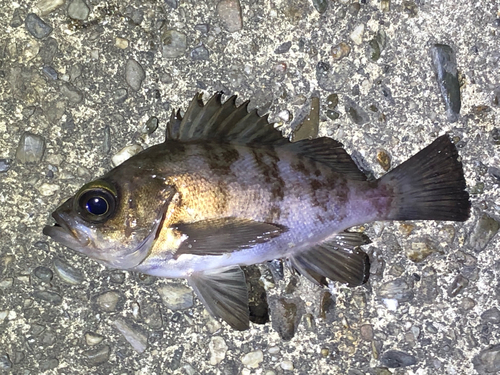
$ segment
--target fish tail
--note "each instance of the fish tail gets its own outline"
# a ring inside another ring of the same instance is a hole
[[[380,178],[379,184],[393,191],[393,199],[387,220],[429,220],[452,221],[464,221],[469,218],[471,205],[467,191],[462,165],[458,158],[458,152],[448,135],[443,135],[411,158]]]

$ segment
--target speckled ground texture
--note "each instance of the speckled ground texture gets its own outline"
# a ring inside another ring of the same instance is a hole
[[[236,0],[212,1],[178,0],[156,1],[41,0],[37,2],[0,0],[0,367],[0,373],[29,374],[483,374],[500,372],[500,273],[498,228],[500,217],[499,187],[500,107],[500,9],[497,1],[366,0],[360,3],[299,0],[240,0],[241,14]],[[42,226],[53,223],[49,213],[84,183],[110,169],[112,157],[126,146],[137,145],[144,147],[161,142],[171,108],[185,108],[196,91],[204,91],[206,99],[217,90],[237,95],[268,112],[288,136],[307,111],[312,97],[320,97],[319,134],[339,139],[373,177],[382,176],[389,156],[394,167],[443,133],[450,133],[459,148],[473,207],[471,217],[466,223],[372,223],[362,228],[374,241],[365,248],[373,261],[371,279],[366,285],[353,289],[335,284],[323,290],[286,270],[283,280],[274,279],[265,264],[254,270],[267,291],[272,323],[252,324],[249,331],[237,332],[209,317],[183,281],[159,279],[108,269],[44,238]],[[449,122],[431,60],[431,49],[435,43],[447,44],[455,52],[462,106],[457,122]],[[349,46],[351,52],[338,61],[335,52],[341,42]]]

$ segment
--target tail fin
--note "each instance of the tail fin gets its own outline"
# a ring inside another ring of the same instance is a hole
[[[387,219],[392,220],[431,220],[454,221],[464,221],[469,218],[471,205],[469,199],[469,194],[465,190],[466,186],[461,162],[457,160],[459,153],[447,134],[437,139],[431,144],[381,178],[378,182],[394,191],[394,198],[391,210]]]

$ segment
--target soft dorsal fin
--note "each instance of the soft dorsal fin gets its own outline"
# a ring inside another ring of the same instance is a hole
[[[268,122],[268,116],[259,116],[256,110],[248,112],[248,101],[236,107],[236,96],[232,96],[225,103],[221,102],[222,93],[218,92],[210,98],[206,104],[203,103],[202,94],[197,93],[190,104],[183,118],[178,111],[173,111],[166,131],[166,140],[188,141],[205,140],[215,140],[240,144],[258,143],[263,144],[285,144],[289,141]]]

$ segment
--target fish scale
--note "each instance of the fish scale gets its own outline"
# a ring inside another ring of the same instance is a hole
[[[350,227],[378,220],[441,220],[464,221],[469,217],[470,203],[457,150],[447,135],[442,136],[408,160],[377,180],[368,181],[339,142],[326,137],[292,143],[255,111],[248,112],[247,104],[237,107],[233,96],[223,104],[219,92],[204,104],[199,93],[193,98],[184,117],[174,111],[167,126],[165,142],[142,151],[101,177],[86,184],[53,213],[56,225],[44,227],[44,233],[63,245],[80,252],[109,267],[129,270],[169,278],[185,278],[211,314],[222,319],[235,329],[243,330],[249,327],[248,295],[242,266],[283,258],[292,267],[317,285],[327,285],[328,279],[356,286],[368,282],[370,257],[360,248],[370,241],[363,233],[345,231]]]

